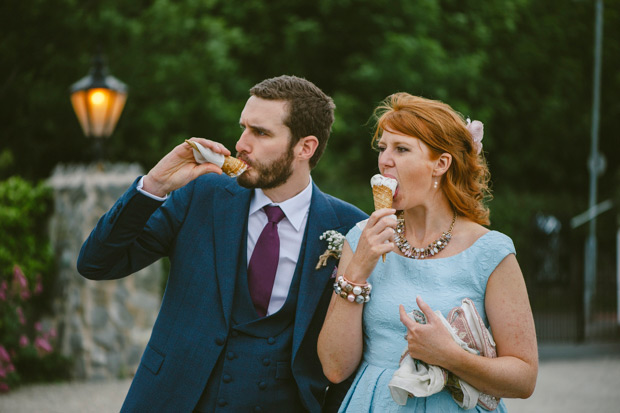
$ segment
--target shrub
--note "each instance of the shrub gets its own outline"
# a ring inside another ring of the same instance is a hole
[[[40,321],[44,313],[50,310],[51,290],[55,276],[52,255],[47,232],[47,221],[52,208],[52,197],[51,190],[43,184],[33,185],[19,177],[12,177],[0,183],[0,392],[5,392],[15,385],[27,382],[68,378],[70,361],[55,350],[56,332],[50,323]]]

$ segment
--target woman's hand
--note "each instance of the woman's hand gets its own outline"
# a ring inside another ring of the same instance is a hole
[[[143,190],[152,194],[163,197],[168,193],[187,184],[201,175],[212,172],[222,174],[221,168],[211,163],[198,164],[195,160],[191,146],[185,142],[175,147],[175,148],[157,163],[144,178],[143,185]],[[216,153],[220,153],[224,155],[230,155],[230,151],[219,143],[200,138],[190,138],[195,141],[212,150]]]
[[[408,344],[408,350],[411,357],[415,359],[421,360],[429,364],[446,367],[453,358],[460,351],[464,351],[459,345],[455,343],[451,335],[447,330],[437,314],[418,296],[416,301],[420,309],[426,316],[427,324],[422,324],[418,323],[407,315],[403,305],[399,305],[400,319],[407,329],[406,339]]]
[[[350,281],[364,283],[371,273],[380,257],[394,249],[394,244],[393,239],[397,221],[395,217],[396,210],[389,208],[383,208],[372,213],[361,235],[354,255],[346,271],[347,277]]]

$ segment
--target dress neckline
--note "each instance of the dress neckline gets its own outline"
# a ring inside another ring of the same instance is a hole
[[[428,259],[416,260],[412,259],[396,253],[394,255],[398,256],[398,257],[410,262],[413,261],[420,262],[427,261],[425,262],[435,261],[448,260],[453,258],[458,257],[463,254],[474,248],[480,241],[488,235],[492,233],[498,233],[494,230],[489,230],[476,239],[472,244],[463,250],[453,255]]]

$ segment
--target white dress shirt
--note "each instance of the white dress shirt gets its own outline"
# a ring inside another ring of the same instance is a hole
[[[281,203],[273,203],[264,193],[261,189],[255,189],[249,210],[247,244],[247,263],[248,266],[256,243],[263,229],[268,221],[267,216],[262,208],[267,205],[276,205],[280,207],[286,216],[278,223],[278,233],[280,240],[280,251],[278,265],[267,315],[277,312],[285,303],[297,263],[307,221],[312,194],[312,181],[310,180],[308,186],[297,195]]]

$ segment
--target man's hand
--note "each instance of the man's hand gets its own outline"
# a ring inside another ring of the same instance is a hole
[[[189,144],[184,142],[176,147],[156,164],[144,178],[143,185],[143,190],[151,194],[161,197],[185,185],[200,176],[210,172],[221,174],[222,170],[216,165],[209,163],[198,164],[194,158],[193,152]],[[226,156],[230,155],[230,151],[223,146],[222,144],[201,138],[191,138],[190,140],[195,141],[212,150],[216,153],[220,153]]]

